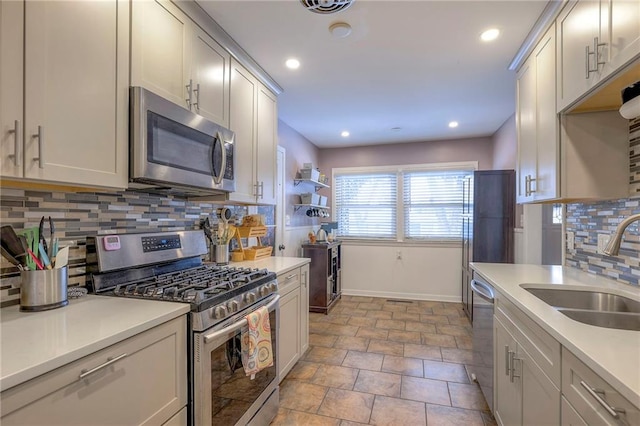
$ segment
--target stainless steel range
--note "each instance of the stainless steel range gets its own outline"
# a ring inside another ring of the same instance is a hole
[[[87,269],[90,280],[87,285],[97,294],[118,297],[130,297],[190,304],[189,325],[190,329],[188,347],[190,361],[189,368],[189,422],[193,425],[268,425],[278,411],[277,349],[279,317],[279,298],[276,274],[265,270],[216,266],[203,264],[202,257],[208,251],[203,231],[172,232],[108,235],[87,238]],[[241,359],[241,334],[246,325],[246,315],[264,306],[268,308],[270,318],[274,365],[257,373],[253,379],[245,375]]]

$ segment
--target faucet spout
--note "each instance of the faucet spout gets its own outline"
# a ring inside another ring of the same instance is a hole
[[[610,256],[618,256],[623,235],[627,227],[632,223],[636,221],[640,220],[640,213],[630,216],[622,221],[612,235],[603,253]]]

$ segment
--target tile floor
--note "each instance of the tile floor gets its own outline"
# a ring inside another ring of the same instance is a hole
[[[461,304],[424,301],[401,301],[379,298],[343,296],[328,315],[310,313],[310,348],[282,382],[280,389],[280,410],[271,425],[333,425],[347,426],[363,424],[375,425],[432,426],[448,425],[483,426],[496,425],[478,385],[469,380],[469,374],[464,364],[471,361],[470,325],[463,312]]]

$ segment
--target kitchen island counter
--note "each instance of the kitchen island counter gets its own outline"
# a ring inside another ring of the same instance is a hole
[[[0,309],[0,390],[3,391],[140,333],[185,314],[190,310],[190,304],[103,296],[88,295],[78,299],[70,299],[68,306],[47,311],[37,312],[20,312],[18,305]]]
[[[230,262],[228,266],[233,267],[246,267],[251,268],[266,269],[279,275],[304,265],[310,263],[310,258],[288,257],[278,257],[272,256],[256,260],[247,260],[239,262]]]
[[[601,291],[613,293],[640,301],[640,289],[570,267],[508,264],[472,263],[473,269],[559,342],[637,407],[640,407],[640,331],[623,330],[593,326],[575,321],[566,316],[524,289],[521,285],[546,288]]]

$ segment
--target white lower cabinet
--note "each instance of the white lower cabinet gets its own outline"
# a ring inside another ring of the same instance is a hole
[[[55,424],[74,425],[106,424],[115,425],[158,425],[166,423],[173,425],[186,425],[187,385],[186,318],[183,316],[144,332],[0,393],[1,407],[0,422],[4,425],[24,424],[33,425],[51,425]]]
[[[280,302],[280,321],[278,350],[279,364],[279,377],[281,382],[304,353],[308,347],[308,265],[284,272],[278,275]]]

